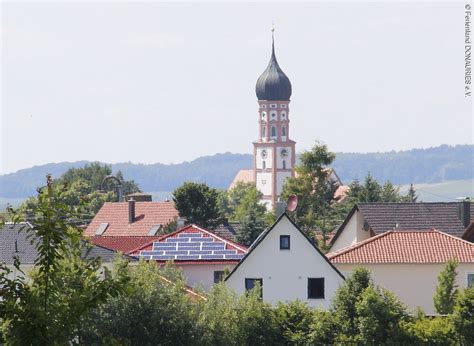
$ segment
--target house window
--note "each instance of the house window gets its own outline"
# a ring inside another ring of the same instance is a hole
[[[214,283],[218,283],[222,281],[223,281],[224,277],[224,271],[214,271]]]
[[[325,298],[324,287],[324,278],[308,278],[308,299],[323,299]]]
[[[258,284],[260,288],[260,296],[262,299],[263,295],[263,279],[259,278],[245,278],[245,287],[246,291],[249,291],[253,289]]]
[[[289,250],[290,248],[290,236],[288,235],[280,235],[280,250]]]
[[[277,127],[273,126],[271,128],[271,137],[276,137],[276,128]]]
[[[470,287],[474,287],[474,273],[467,273],[467,285],[468,289]]]

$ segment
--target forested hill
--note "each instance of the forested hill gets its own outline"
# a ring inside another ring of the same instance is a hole
[[[336,160],[332,165],[343,182],[348,183],[354,178],[363,179],[369,171],[378,180],[382,182],[389,180],[396,184],[423,183],[432,183],[453,180],[472,179],[474,175],[474,145],[463,145],[451,146],[443,145],[438,147],[426,149],[415,149],[406,151],[378,153],[338,153]],[[111,164],[114,172],[121,170],[126,179],[134,179],[143,191],[171,191],[184,182],[189,180],[203,182],[213,187],[226,189],[239,169],[252,168],[252,156],[248,154],[241,154],[223,153],[199,158],[193,161],[167,165],[163,164],[139,164],[125,163]],[[0,176],[0,197],[11,198],[21,198],[35,194],[36,187],[44,185],[44,176],[50,172],[54,177],[58,177],[71,167],[82,167],[87,161],[72,162],[54,163],[24,169],[14,173]]]

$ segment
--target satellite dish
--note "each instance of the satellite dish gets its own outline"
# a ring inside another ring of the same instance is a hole
[[[292,195],[288,198],[287,205],[287,210],[291,212],[294,212],[296,209],[298,205],[298,198],[296,195]]]

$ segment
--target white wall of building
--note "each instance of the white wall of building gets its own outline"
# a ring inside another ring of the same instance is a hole
[[[256,186],[259,191],[264,195],[271,195],[272,193],[272,173],[270,172],[267,172],[263,173],[257,173],[256,180]]]
[[[426,314],[435,314],[433,298],[438,281],[437,277],[444,267],[446,263],[432,264],[362,264],[358,265],[354,264],[342,264],[336,263],[335,266],[345,275],[351,272],[358,267],[364,267],[371,271],[372,277],[375,284],[383,287],[391,291],[412,310],[421,307]],[[474,264],[460,263],[457,269],[458,273],[456,283],[460,289],[467,287],[467,273],[474,273]]]
[[[277,190],[277,195],[281,195],[281,194],[285,180],[290,177],[291,177],[291,172],[277,172],[276,176],[277,180],[276,188]]]
[[[223,271],[228,270],[229,272],[235,268],[236,264],[197,264],[181,265],[177,264],[176,266],[182,270],[187,285],[191,287],[200,287],[207,291],[214,285],[214,271]]]
[[[259,169],[263,169],[263,161],[265,161],[266,168],[268,169],[272,168],[273,158],[273,150],[271,147],[267,148],[262,148],[260,147],[256,149],[256,168]],[[264,149],[267,153],[266,158],[262,158],[262,152]]]
[[[291,169],[292,155],[293,155],[291,147],[277,147],[277,159],[276,157],[277,167],[279,169],[283,169],[283,161],[286,161],[286,169]],[[281,153],[282,149],[285,149],[287,153],[287,155],[286,157],[282,157]]]
[[[325,259],[324,255],[320,254],[289,220],[284,215],[280,220],[255,249],[245,259],[227,280],[226,284],[240,294],[245,293],[245,278],[263,278],[263,301],[275,304],[280,301],[286,302],[298,299],[313,307],[328,308],[336,290],[344,280],[337,272]],[[308,299],[308,278],[325,278],[325,299]],[[290,250],[280,250],[280,235],[290,235]]]
[[[364,217],[360,211],[355,211],[351,218],[346,225],[334,243],[331,247],[330,251],[333,252],[345,247],[367,239],[370,237],[370,232],[363,229],[364,221]]]

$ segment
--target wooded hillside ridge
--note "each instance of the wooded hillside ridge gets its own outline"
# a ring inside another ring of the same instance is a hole
[[[415,183],[435,183],[456,180],[472,179],[474,175],[474,145],[443,145],[433,148],[377,153],[337,153],[336,160],[332,166],[344,183],[349,183],[355,178],[362,180],[369,171],[376,180],[384,182],[388,180],[397,185]],[[135,180],[143,191],[172,191],[186,181],[204,182],[213,188],[226,189],[236,174],[241,169],[250,169],[252,165],[252,154],[236,154],[227,152],[198,158],[192,161],[175,164],[140,164],[128,162],[111,164],[113,172],[122,171],[124,178]],[[76,167],[82,167],[91,161],[76,161],[72,162],[51,163],[20,170],[10,174],[0,175],[0,196],[6,198],[22,198],[34,195],[37,187],[41,185],[45,175],[49,173],[54,177],[59,177],[70,168]]]

